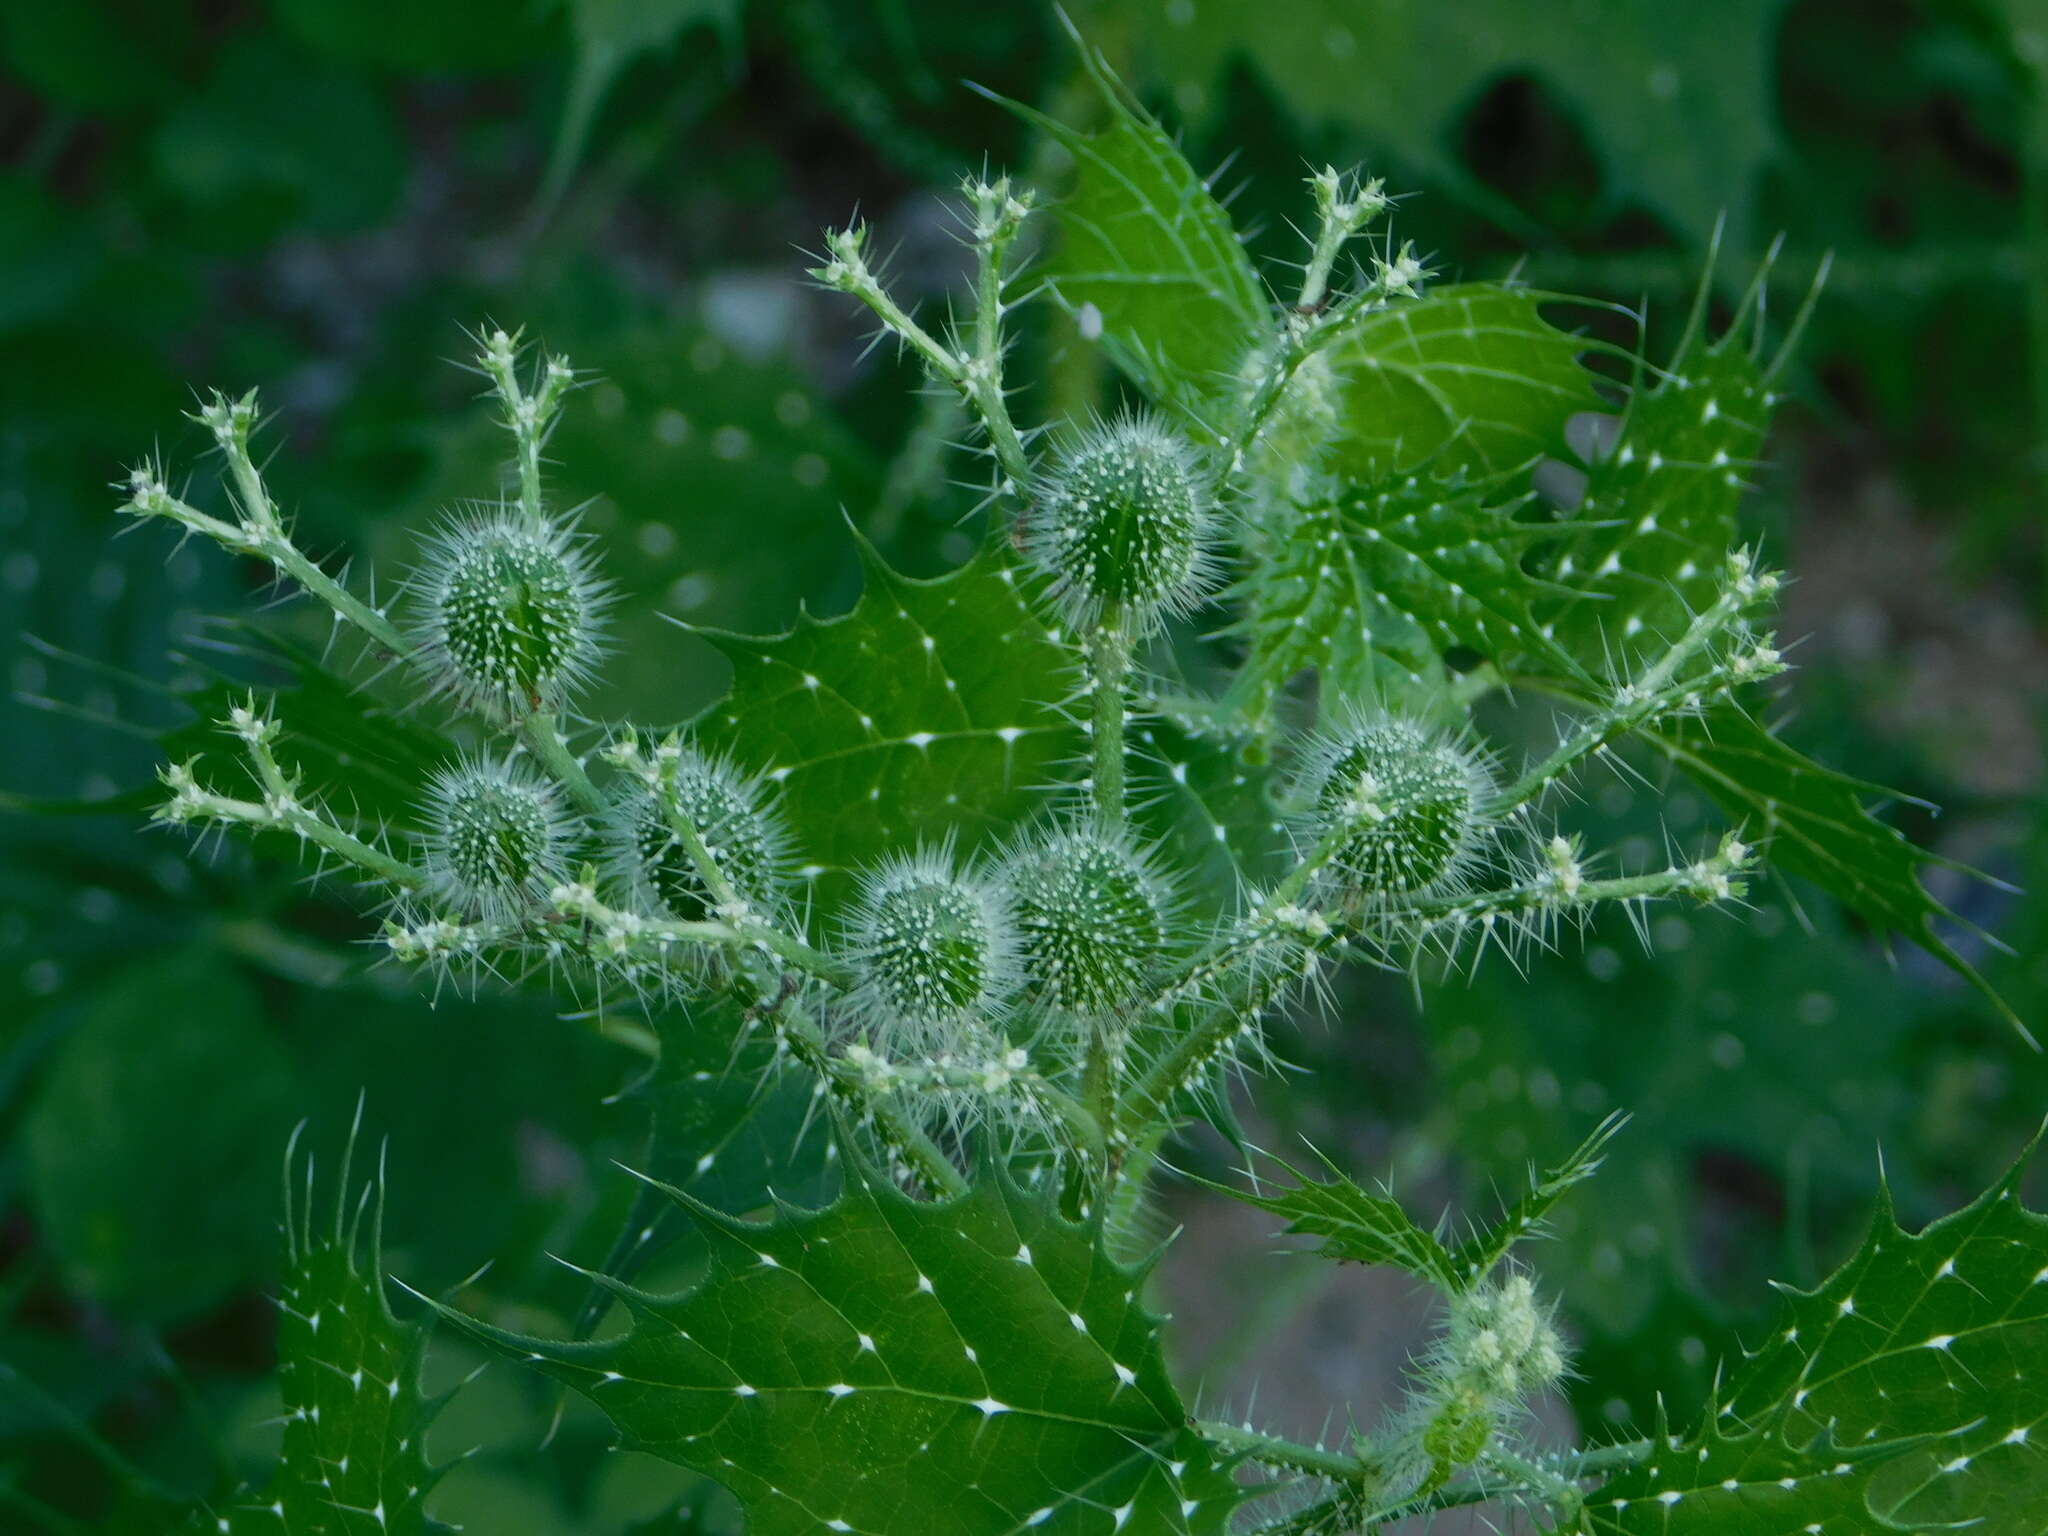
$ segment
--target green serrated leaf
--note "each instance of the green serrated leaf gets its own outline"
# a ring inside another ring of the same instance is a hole
[[[1230,384],[1251,349],[1273,329],[1269,298],[1224,209],[1167,133],[1085,43],[1082,58],[1110,117],[1109,127],[1088,135],[1013,102],[1012,108],[1045,131],[1074,157],[1075,169],[1069,194],[1051,211],[1060,242],[1041,269],[1046,288],[1073,312],[1091,311],[1083,327],[1135,383],[1158,403],[1204,418],[1203,400]]]
[[[1544,305],[1567,302],[1556,296],[1506,284],[1461,284],[1432,288],[1423,298],[1364,310],[1322,354],[1331,368],[1338,434],[1330,449],[1332,471],[1356,481],[1377,482],[1426,462],[1438,474],[1503,471],[1564,449],[1566,422],[1576,413],[1607,408],[1581,358],[1597,345],[1544,319]]]
[[[1324,1154],[1311,1148],[1331,1177],[1314,1180],[1278,1158],[1269,1159],[1293,1181],[1291,1187],[1271,1195],[1197,1179],[1208,1188],[1287,1219],[1286,1233],[1321,1237],[1320,1255],[1336,1260],[1397,1267],[1448,1292],[1462,1289],[1464,1272],[1437,1235],[1418,1226],[1390,1193],[1372,1193],[1352,1181]]]
[[[1204,1456],[1164,1370],[1156,1320],[1136,1298],[1142,1276],[1107,1255],[1099,1227],[1066,1223],[1049,1196],[1026,1193],[992,1167],[968,1194],[947,1202],[917,1203],[859,1168],[836,1204],[815,1214],[784,1208],[766,1225],[737,1221],[673,1189],[666,1191],[711,1243],[710,1272],[692,1292],[664,1298],[616,1287],[632,1316],[631,1330],[607,1341],[573,1343],[520,1337],[451,1311],[456,1326],[570,1384],[606,1411],[629,1446],[714,1476],[743,1500],[755,1536],[795,1536],[825,1530],[871,1533],[1172,1532],[1218,1529],[1238,1498],[1230,1478]]]
[[[1773,865],[1785,872],[1811,880],[1882,933],[1901,933],[1965,977],[2031,1042],[2028,1029],[1971,965],[1937,931],[1936,923],[1957,921],[1947,907],[1928,892],[1920,877],[1925,869],[1949,864],[1874,817],[1866,807],[1873,800],[1897,798],[1896,793],[1816,764],[1730,704],[1697,719],[1680,719],[1649,733],[1653,742],[1756,840],[1767,843]]]
[[[1857,1255],[1811,1293],[1793,1291],[1765,1343],[1739,1366],[1699,1428],[1669,1450],[1612,1479],[1589,1499],[1588,1520],[1596,1531],[1797,1536],[1819,1524],[1824,1531],[1972,1529],[1988,1536],[2036,1536],[2048,1497],[2048,1458],[2034,1439],[2048,1412],[2048,1239],[2048,1218],[2024,1208],[2019,1187],[2033,1148],[1970,1206],[1911,1235],[1898,1226],[1886,1196]]]
[[[1517,1242],[1543,1232],[1546,1217],[1566,1193],[1598,1172],[1608,1143],[1627,1122],[1627,1114],[1616,1112],[1608,1116],[1565,1160],[1539,1175],[1532,1170],[1529,1190],[1496,1222],[1457,1247],[1451,1255],[1455,1272],[1476,1279],[1490,1272]]]
[[[1345,489],[1333,498],[1295,507],[1283,535],[1263,541],[1240,588],[1249,615],[1239,627],[1251,645],[1237,689],[1266,704],[1297,673],[1315,667],[1327,698],[1369,699],[1437,677],[1443,652],[1465,646],[1506,669],[1511,658],[1534,653],[1553,669],[1571,671],[1574,663],[1541,633],[1536,612],[1556,599],[1558,588],[1524,568],[1524,555],[1535,545],[1560,536],[1557,527],[1520,519],[1534,493],[1512,486],[1524,477],[1477,479],[1460,472],[1446,478],[1415,472]]]
[[[863,544],[867,587],[851,614],[823,622],[806,616],[786,636],[763,639],[708,633],[734,666],[733,690],[697,724],[700,743],[724,751],[774,784],[823,909],[833,909],[848,891],[847,872],[892,852],[954,836],[970,851],[1014,827],[1038,806],[1055,765],[1079,759],[1082,734],[1059,706],[1073,687],[1073,658],[1029,608],[1004,551],[990,548],[953,573],[928,582],[902,577]]]
[[[1769,381],[1778,363],[1762,358],[1760,319],[1767,265],[1756,277],[1729,326],[1716,336],[1707,333],[1704,282],[1685,334],[1667,365],[1632,390],[1611,442],[1592,455],[1579,514],[1586,527],[1558,561],[1557,578],[1575,594],[1554,609],[1549,622],[1558,642],[1591,667],[1655,650],[1682,632],[1692,616],[1716,600],[1725,577],[1723,559],[1739,540],[1738,511],[1760,456],[1776,396]]]
[[[438,1405],[424,1398],[419,1380],[428,1329],[396,1320],[386,1303],[378,1229],[381,1219],[381,1177],[351,1202],[348,1158],[344,1158],[331,1221],[314,1219],[312,1165],[307,1164],[304,1207],[294,1221],[289,1208],[294,1157],[286,1158],[288,1262],[279,1294],[278,1376],[283,1398],[283,1446],[278,1471],[264,1489],[246,1491],[191,1521],[193,1532],[284,1533],[288,1536],[410,1536],[448,1528],[426,1517],[423,1501],[440,1476],[426,1461],[423,1438]]]

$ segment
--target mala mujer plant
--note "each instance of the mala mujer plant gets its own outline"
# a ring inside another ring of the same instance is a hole
[[[1401,1403],[1349,1410],[1367,1428],[1315,1446],[1191,1416],[1168,1377],[1130,1233],[1176,1127],[1204,1117],[1228,1132],[1231,1082],[1265,1060],[1272,1024],[1344,962],[1428,970],[1556,942],[1602,905],[1736,904],[1763,854],[1946,957],[1914,850],[1866,814],[1864,786],[1806,762],[1754,723],[1755,687],[1785,669],[1769,628],[1779,581],[1737,537],[1736,507],[1758,454],[1784,356],[1761,351],[1762,276],[1719,336],[1697,315],[1667,362],[1599,373],[1607,349],[1546,319],[1553,297],[1502,284],[1443,285],[1380,232],[1391,203],[1380,184],[1320,171],[1299,290],[1272,300],[1220,208],[1161,131],[1092,60],[1109,124],[1091,137],[1047,121],[1074,170],[1035,268],[1033,197],[1004,178],[965,184],[963,230],[977,269],[966,317],[930,329],[893,299],[860,225],[828,234],[815,280],[862,303],[974,420],[990,469],[985,546],[951,575],[913,582],[866,550],[867,591],[850,614],[767,639],[712,635],[734,664],[732,691],[687,729],[648,729],[584,713],[601,670],[659,663],[606,649],[607,585],[573,515],[550,499],[544,450],[578,382],[570,363],[492,329],[476,359],[512,443],[508,494],[448,515],[386,607],[326,572],[300,549],[251,451],[257,398],[215,396],[198,414],[223,456],[231,513],[201,511],[152,463],[133,472],[124,509],[259,560],[329,609],[392,689],[454,725],[426,739],[410,820],[370,822],[295,766],[292,693],[250,696],[223,720],[234,762],[193,755],[164,769],[163,823],[284,834],[369,893],[391,958],[464,986],[533,979],[609,1017],[639,1011],[653,1123],[642,1198],[573,1340],[526,1338],[445,1306],[449,1323],[587,1394],[632,1444],[727,1484],[759,1532],[1340,1531],[1449,1505],[1506,1500],[1599,1531],[1843,1532],[2022,1507],[2013,1481],[2048,1497],[2027,1431],[2048,1409],[2038,1363],[2048,1311],[2048,1240],[2005,1185],[1949,1225],[1908,1240],[1888,1224],[1764,1351],[1734,1364],[1699,1427],[1586,1450],[1540,1446],[1529,1404],[1569,1372],[1570,1347],[1514,1249],[1601,1160],[1613,1119],[1501,1217],[1456,1243],[1333,1168],[1228,1187],[1343,1259],[1402,1266],[1443,1293],[1443,1320]],[[1655,867],[1633,867],[1559,829],[1554,808],[1581,776],[1658,759],[1729,811],[1730,827]],[[1137,399],[1109,419],[1019,424],[1007,321],[1028,298],[1062,305],[1123,370]],[[286,1457],[410,1460],[344,1400],[287,1440]],[[1474,706],[1507,693],[1556,702],[1558,734],[1536,753],[1488,738]],[[631,1271],[686,1228],[707,1254],[701,1282],[676,1297],[634,1290]],[[412,1498],[348,1509],[355,1528],[421,1528]],[[1174,681],[1204,634],[1230,671],[1213,689]],[[256,1494],[218,1513],[220,1529],[270,1529]],[[360,1391],[409,1397],[416,1376],[391,1372]]]

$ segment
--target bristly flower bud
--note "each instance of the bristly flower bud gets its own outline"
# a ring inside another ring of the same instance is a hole
[[[469,760],[439,771],[430,784],[425,833],[427,867],[438,897],[465,917],[503,922],[539,904],[565,875],[574,834],[572,823],[560,806],[552,787],[517,760]]]
[[[950,850],[940,849],[892,860],[867,876],[846,924],[846,952],[858,979],[852,995],[856,1017],[888,1055],[906,1057],[947,1053],[985,1020],[1003,1012],[1016,980],[1016,943],[1011,915],[998,889],[984,877],[954,872]]]
[[[1492,776],[1480,755],[1450,735],[1396,714],[1366,712],[1321,741],[1311,754],[1305,785],[1310,802],[1309,827],[1317,843],[1334,842],[1327,867],[1337,882],[1370,900],[1434,894],[1458,889],[1484,847],[1489,803],[1496,792]]]
[[[683,746],[673,776],[674,810],[688,820],[737,894],[756,909],[773,907],[782,874],[786,840],[782,826],[767,802],[762,784],[739,773],[731,764]],[[660,785],[640,781],[630,786],[620,804],[612,838],[629,883],[665,915],[684,921],[699,921],[713,915],[713,901],[672,819]]]
[[[1424,1488],[1440,1486],[1461,1468],[1477,1461],[1505,1426],[1527,1413],[1529,1396],[1558,1383],[1568,1372],[1564,1345],[1550,1314],[1527,1275],[1513,1274],[1484,1282],[1451,1300],[1448,1323],[1422,1364],[1415,1392],[1407,1411],[1407,1483]]]
[[[1008,870],[1027,977],[1040,1001],[1058,1013],[1095,1018],[1122,1010],[1138,999],[1165,950],[1167,901],[1162,881],[1126,837],[1083,826],[1057,832],[1022,847],[1009,861]]]
[[[602,620],[610,598],[577,534],[567,525],[551,521],[533,525],[512,509],[480,508],[452,516],[427,540],[420,563],[406,584],[412,603],[411,626],[415,647],[434,685],[469,708],[509,717],[561,706],[589,680],[602,653]]]
[[[1113,613],[1141,632],[1197,606],[1213,584],[1214,495],[1211,479],[1194,444],[1153,415],[1133,412],[1089,429],[1057,453],[1054,462],[1038,477],[1028,533],[1028,553],[1050,579],[1053,598],[1074,625],[1091,628]]]

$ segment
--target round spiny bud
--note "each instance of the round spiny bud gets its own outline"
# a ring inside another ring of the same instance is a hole
[[[1026,973],[1042,1002],[1061,1013],[1091,1017],[1116,1012],[1138,999],[1166,945],[1165,900],[1160,880],[1125,838],[1086,828],[1059,831],[1020,850],[1010,861],[1009,872]]]
[[[500,921],[540,902],[564,878],[573,831],[550,786],[514,761],[474,760],[441,770],[430,783],[426,835],[427,863],[437,891],[444,901],[469,917]]]
[[[903,1056],[945,1052],[980,1018],[1002,1011],[1015,980],[1015,943],[1009,911],[999,894],[986,880],[954,873],[948,853],[939,850],[893,861],[867,877],[847,924],[847,952],[858,978],[853,997],[863,1021],[889,1054]]]
[[[741,775],[729,763],[684,750],[673,780],[674,810],[689,821],[738,895],[754,907],[772,905],[780,878],[785,841],[781,825],[768,806],[758,784]],[[630,879],[650,903],[673,918],[697,922],[711,915],[712,900],[675,825],[661,791],[642,783],[634,787],[623,804],[616,839]]]
[[[1311,823],[1316,840],[1337,839],[1328,865],[1342,883],[1370,898],[1426,895],[1457,887],[1481,847],[1494,783],[1481,757],[1455,739],[1404,717],[1381,713],[1362,716],[1321,743],[1313,754],[1307,783],[1312,801]]]
[[[1190,611],[1210,587],[1214,514],[1211,483],[1192,443],[1151,415],[1130,414],[1088,430],[1063,449],[1039,479],[1029,533],[1030,558],[1051,578],[1054,599],[1077,626],[1093,626],[1112,613],[1141,630],[1169,615]]]
[[[514,716],[561,705],[590,677],[599,658],[602,617],[609,600],[605,586],[596,576],[580,538],[565,525],[547,522],[534,526],[510,509],[482,509],[452,517],[427,540],[420,563],[406,585],[413,602],[413,636],[418,653],[437,686],[457,697],[465,706]]]

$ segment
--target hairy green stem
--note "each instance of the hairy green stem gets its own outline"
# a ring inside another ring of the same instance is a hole
[[[1125,813],[1125,685],[1132,645],[1120,611],[1113,607],[1106,611],[1088,639],[1093,701],[1091,741],[1093,764],[1093,797],[1098,819],[1106,829],[1114,829],[1122,825]]]

